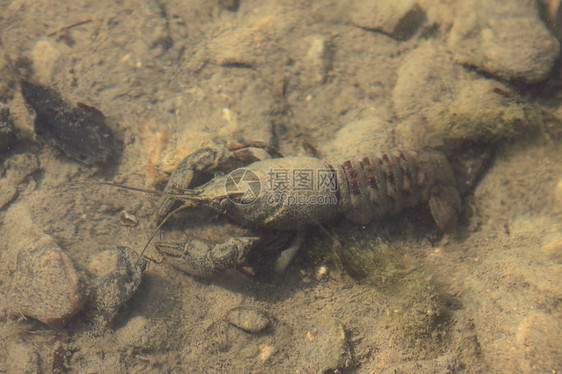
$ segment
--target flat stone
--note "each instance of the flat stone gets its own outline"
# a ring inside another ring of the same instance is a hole
[[[266,314],[256,309],[243,307],[239,307],[229,311],[226,317],[227,321],[233,325],[245,331],[253,333],[257,333],[265,329],[269,325],[270,321]]]
[[[371,0],[367,1],[356,1],[352,11],[350,15],[352,23],[364,29],[379,31],[389,35],[398,40],[407,40],[417,31],[425,19],[425,13],[417,4],[414,0],[404,0],[400,1],[388,0]]]
[[[18,252],[16,269],[11,276],[11,285],[8,295],[8,309],[11,314],[28,316],[49,325],[58,326],[65,323],[80,310],[85,300],[83,284],[70,259],[54,241],[49,235],[43,234],[29,239]]]
[[[495,76],[507,80],[521,80],[527,83],[537,83],[546,79],[559,55],[559,42],[548,30],[540,18],[536,2],[531,0],[466,0],[458,3],[457,14],[455,21],[447,42],[448,47],[453,53],[456,62],[474,66]]]
[[[306,359],[305,366],[309,369],[311,373],[324,373],[331,370],[344,369],[350,365],[351,361],[351,352],[345,329],[342,323],[336,320],[331,320],[321,329],[310,344],[305,350],[303,355]]]

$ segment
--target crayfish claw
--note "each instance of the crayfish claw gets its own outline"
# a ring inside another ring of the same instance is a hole
[[[260,238],[256,237],[236,237],[230,239],[223,243],[217,244],[212,247],[204,241],[198,239],[194,239],[184,243],[172,243],[162,242],[157,244],[157,249],[164,257],[165,261],[175,268],[189,275],[204,278],[208,278],[213,276],[222,271],[235,268],[244,263],[247,255],[253,248]]]

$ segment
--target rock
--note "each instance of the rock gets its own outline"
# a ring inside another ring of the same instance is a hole
[[[394,0],[370,0],[366,1],[356,1],[350,15],[351,22],[357,26],[366,29],[379,31],[389,35],[398,40],[407,40],[417,31],[425,19],[425,13],[414,0],[392,1]]]
[[[2,153],[11,150],[15,142],[14,127],[14,122],[9,110],[9,108],[0,102],[0,153]]]
[[[532,0],[466,0],[458,3],[455,21],[447,42],[448,48],[452,51],[456,62],[473,66],[505,80],[521,80],[527,83],[537,83],[546,79],[559,55],[559,42],[548,30],[539,17],[536,2]]]
[[[548,373],[562,371],[562,345],[562,333],[556,309],[562,296],[560,281],[562,274],[560,266],[544,260],[541,256],[534,256],[527,247],[498,253],[486,258],[467,281],[465,295],[467,304],[473,312],[476,333],[485,360],[492,372]]]
[[[398,78],[392,93],[392,100],[395,111],[402,122],[395,128],[395,139],[399,146],[416,147],[443,145],[449,149],[453,149],[466,142],[488,142],[514,138],[535,132],[544,126],[544,116],[541,110],[531,104],[527,103],[505,85],[492,79],[475,78],[460,66],[454,63],[451,56],[444,49],[427,42],[408,55],[403,65],[398,71]]]
[[[122,210],[119,215],[121,225],[130,227],[134,227],[138,224],[138,220],[135,215],[125,210]]]
[[[332,59],[328,37],[320,35],[314,35],[302,40],[302,43],[306,43],[307,52],[303,58],[295,64],[295,69],[297,74],[304,84],[303,87],[312,87],[325,82],[329,71],[332,66]]]
[[[49,235],[42,234],[25,239],[25,243],[17,253],[17,262],[15,271],[11,274],[11,284],[8,294],[8,310],[11,314],[28,316],[51,326],[59,326],[65,323],[80,310],[85,300],[83,283],[79,276],[70,259],[54,241]]]
[[[464,79],[468,76],[461,67],[455,65],[450,54],[441,47],[431,42],[425,42],[407,55],[404,62],[397,72],[397,80],[392,92],[392,100],[394,109],[399,118],[405,118],[422,113],[435,102],[440,101],[449,94],[456,80]]]
[[[229,311],[226,316],[226,320],[233,325],[245,331],[253,333],[257,333],[265,329],[269,325],[270,321],[266,314],[258,310],[252,308],[244,307],[238,307]]]
[[[267,361],[278,351],[275,347],[267,345],[262,345],[259,347],[259,351],[258,358],[263,362]]]
[[[515,93],[499,82],[488,79],[479,79],[471,81],[459,81],[453,92],[453,97],[439,102],[428,108],[426,116],[428,127],[451,147],[455,147],[461,143],[470,142],[491,142],[524,136],[541,129],[544,125],[543,115],[539,108],[525,102]]]
[[[331,320],[319,331],[305,351],[303,356],[307,358],[305,365],[311,373],[323,373],[334,370],[347,368],[351,363],[351,352],[344,326],[339,321]]]
[[[426,125],[427,121],[426,117],[429,109],[436,103],[452,100],[452,91],[456,86],[456,81],[468,79],[468,74],[461,66],[455,65],[450,54],[441,47],[431,42],[425,42],[407,55],[404,62],[397,72],[398,78],[392,92],[392,102],[395,113],[402,122],[397,125],[395,136],[397,145],[408,147],[424,147],[428,141],[428,137]]]
[[[260,45],[269,39],[268,35],[260,30],[251,27],[247,28],[241,27],[232,30],[228,30],[217,36],[208,46],[211,55],[214,61],[219,65],[229,67],[243,67],[252,68],[263,62],[265,58],[262,53]]]
[[[203,58],[211,60],[221,66],[239,68],[254,68],[264,63],[273,63],[278,64],[280,59],[284,59],[284,51],[279,45],[279,40],[281,36],[286,34],[295,24],[296,20],[278,13],[274,15],[255,19],[255,21],[238,27],[233,27],[223,28],[218,35],[210,37],[205,50],[201,52]]]
[[[392,126],[375,115],[361,119],[359,119],[347,124],[336,132],[334,138],[319,149],[324,158],[333,160],[357,159],[378,149],[388,149],[394,147],[394,141],[392,131]]]
[[[22,94],[25,100],[33,109],[36,115],[34,123],[35,132],[51,141],[68,156],[86,165],[99,164],[103,163],[116,153],[118,143],[114,138],[112,131],[107,124],[106,118],[98,109],[79,102],[74,106],[69,102],[55,89],[31,81],[21,80],[20,85]]]
[[[104,328],[114,319],[118,311],[125,302],[129,300],[138,288],[141,282],[141,277],[146,265],[146,260],[142,258],[139,259],[139,255],[131,249],[124,247],[114,250],[106,250],[94,256],[87,269],[96,277],[91,281],[90,290],[90,299],[86,307],[93,320],[96,328]]]

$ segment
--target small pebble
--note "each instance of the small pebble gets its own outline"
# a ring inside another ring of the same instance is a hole
[[[316,273],[316,278],[319,282],[320,281],[328,279],[329,275],[328,274],[328,268],[324,265],[323,265],[319,267]]]
[[[351,362],[351,352],[346,332],[342,323],[336,320],[331,320],[327,325],[319,329],[318,333],[312,338],[307,336],[308,345],[302,357],[306,357],[306,361],[305,365],[314,373],[324,373],[328,371],[333,371],[339,369],[343,369],[349,366]]]
[[[137,220],[136,216],[130,213],[125,210],[122,210],[120,214],[120,219],[121,223],[123,226],[134,227],[138,224],[138,220]]]
[[[140,285],[142,273],[146,266],[146,260],[142,259],[139,260],[139,255],[131,249],[124,247],[117,249],[104,251],[96,255],[91,261],[88,268],[89,272],[96,277],[91,283],[90,290],[90,299],[86,307],[90,314],[96,328],[104,328],[114,319],[122,305],[131,298]]]
[[[251,308],[242,307],[238,307],[231,310],[227,313],[226,320],[233,325],[245,331],[252,333],[257,333],[265,329],[269,325],[270,321],[268,317],[262,312]]]
[[[266,361],[270,359],[272,355],[276,353],[276,351],[277,351],[275,347],[266,345],[263,345],[259,347],[259,352],[260,350],[258,357],[261,361]]]
[[[43,234],[30,240],[19,251],[17,255],[17,266],[12,276],[9,294],[9,311],[15,315],[24,315],[38,320],[49,325],[58,326],[65,323],[80,310],[85,300],[83,283],[79,276],[70,259],[54,241],[49,235]]]
[[[306,38],[303,38],[302,43],[306,45],[307,53],[296,63],[295,68],[298,75],[305,87],[311,87],[325,82],[332,65],[332,52],[329,39],[325,36],[321,35],[312,35]]]

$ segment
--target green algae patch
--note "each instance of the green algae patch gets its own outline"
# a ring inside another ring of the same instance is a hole
[[[347,240],[340,253],[345,268],[351,271],[364,284],[375,287],[381,291],[387,301],[387,307],[388,325],[400,331],[405,342],[412,347],[418,349],[425,356],[434,356],[443,350],[443,342],[447,335],[450,318],[450,312],[451,302],[449,297],[435,280],[430,270],[415,259],[405,254],[404,243],[392,242],[377,236],[377,238],[354,238]]]

